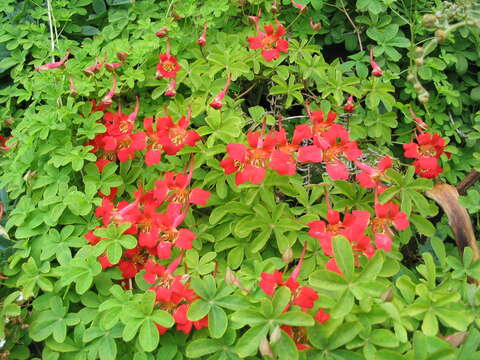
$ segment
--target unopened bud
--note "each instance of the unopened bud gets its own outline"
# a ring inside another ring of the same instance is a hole
[[[418,46],[416,47],[414,52],[416,57],[423,57],[424,53],[424,49],[422,47]]]
[[[418,83],[415,83],[414,88],[417,92],[419,92],[423,90],[424,89],[420,82],[416,82]]]
[[[162,27],[157,33],[156,31],[156,36],[161,37],[163,37],[167,36],[168,32],[168,28],[166,27]]]
[[[435,36],[437,40],[438,43],[443,43],[446,39],[447,34],[446,31],[440,29],[435,32]]]
[[[291,263],[294,259],[294,255],[292,250],[291,247],[288,247],[283,254],[282,257],[283,262],[285,262],[287,264]]]
[[[393,291],[391,287],[390,286],[381,296],[381,300],[383,300],[385,302],[389,302],[393,300]]]
[[[319,32],[321,29],[322,28],[321,23],[314,23],[312,18],[310,18],[310,28],[316,32]]]
[[[426,104],[429,102],[429,94],[425,89],[425,91],[418,95],[418,98],[419,102],[425,105]]]
[[[129,55],[128,53],[122,52],[117,52],[116,55],[118,59],[122,62],[124,62],[127,58]]]
[[[433,14],[427,14],[423,16],[422,21],[423,26],[424,26],[427,28],[431,28],[435,26],[435,22],[437,21],[437,16]]]
[[[279,326],[277,326],[272,332],[270,336],[270,344],[274,344],[278,341],[280,340],[281,336],[281,330]]]
[[[263,356],[267,356],[273,358],[273,354],[268,341],[266,337],[264,337],[261,341],[259,347],[260,354]]]
[[[423,66],[424,61],[423,57],[418,57],[420,58],[416,58],[415,61],[416,66],[419,67]]]
[[[411,73],[410,72],[407,76],[407,81],[412,82],[415,80],[415,76]]]
[[[225,276],[225,281],[227,284],[236,285],[238,282],[238,280],[235,275],[233,271],[229,268],[227,268]]]

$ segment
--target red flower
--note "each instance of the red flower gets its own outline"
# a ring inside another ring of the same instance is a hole
[[[363,170],[355,176],[360,185],[365,188],[374,188],[378,187],[381,183],[381,178],[387,169],[392,168],[392,159],[388,156],[384,156],[379,162],[376,169],[369,166],[360,162],[356,162],[357,167]]]
[[[222,91],[220,91],[219,95],[218,93],[212,102],[209,105],[213,108],[218,110],[219,109],[223,106],[223,102],[222,104],[223,99],[228,91],[231,81],[231,73],[229,73],[226,84]]]
[[[251,148],[247,148],[245,145],[236,143],[229,143],[227,146],[228,157],[221,161],[220,164],[223,167],[226,174],[237,172],[236,177],[236,184],[239,185],[248,181],[254,184],[260,184],[265,177],[266,171],[272,151],[275,145],[275,138],[271,137],[264,139],[260,133],[261,132],[247,133],[248,142]]]
[[[314,145],[300,147],[298,160],[304,162],[318,162],[322,161],[326,163],[326,169],[328,174],[332,180],[336,180],[340,179],[347,180],[349,175],[346,167],[340,158],[345,157],[347,160],[354,161],[362,154],[355,141],[350,141],[347,130],[342,125],[334,124],[319,137],[314,132]]]
[[[325,309],[319,309],[314,317],[316,321],[317,321],[321,324],[322,324],[329,320],[330,316],[331,315],[327,313],[323,310]]]
[[[307,124],[296,125],[294,132],[292,142],[288,143],[286,131],[280,125],[280,129],[274,133],[275,140],[278,148],[272,151],[271,158],[269,166],[279,174],[293,176],[296,172],[296,160],[294,155],[300,147],[301,142],[305,139],[308,139],[312,137],[312,133],[310,128]]]
[[[273,24],[268,25],[264,26],[265,33],[257,29],[258,35],[255,37],[249,37],[248,40],[250,44],[249,47],[251,49],[262,49],[262,55],[266,61],[271,61],[278,58],[281,52],[288,53],[288,42],[280,37],[286,33],[286,31],[282,24],[277,23],[277,28],[275,32]]]
[[[318,300],[319,296],[318,296],[317,292],[309,287],[306,286],[301,288],[297,295],[296,295],[293,303],[298,306],[302,308],[302,310],[309,309],[313,308],[315,301]]]
[[[165,180],[159,180],[155,183],[154,196],[156,200],[160,202],[167,201],[186,205],[190,204],[201,205],[205,205],[211,195],[208,191],[203,190],[199,188],[194,188],[190,190],[188,188],[190,184],[193,172],[192,167],[188,174],[175,174],[172,172],[165,172]]]
[[[348,99],[346,104],[345,104],[343,108],[344,110],[345,111],[349,113],[353,112],[355,109],[355,105],[353,103],[353,97],[351,94]]]
[[[178,123],[173,123],[171,116],[158,117],[156,121],[156,125],[159,137],[158,141],[168,155],[174,155],[186,146],[194,146],[197,141],[201,138],[195,130],[186,130],[190,123],[191,113],[191,107],[188,112],[187,117],[183,116],[179,119]]]
[[[416,169],[415,171],[419,176],[427,178],[434,178],[440,174],[443,170],[438,163],[438,159],[444,151],[445,143],[444,139],[440,137],[437,133],[432,134],[428,133],[422,133],[416,137],[418,144],[414,142],[403,145],[404,151],[404,156],[408,158],[417,158],[413,163]]]
[[[374,61],[373,48],[373,46],[370,50],[370,64],[372,68],[372,75],[378,77],[382,76],[383,73],[381,69],[378,64]]]
[[[175,319],[176,325],[177,330],[184,332],[185,334],[189,334],[193,326],[198,330],[204,327],[208,327],[208,316],[206,316],[200,320],[192,322],[193,321],[188,320],[187,316],[187,312],[189,307],[190,306],[186,304],[181,304],[176,310],[173,315],[174,319]]]
[[[171,56],[170,51],[170,44],[167,38],[166,52],[159,55],[159,62],[157,65],[156,79],[160,79],[161,77],[166,78],[175,78],[177,73],[181,68],[177,61],[177,57]]]
[[[399,205],[389,202],[382,204],[376,202],[375,205],[375,213],[376,217],[372,220],[372,233],[374,234],[376,247],[385,251],[391,251],[392,245],[392,236],[393,234],[390,228],[392,223],[397,230],[404,230],[410,225],[406,213],[399,211]]]
[[[278,270],[275,270],[273,274],[265,273],[265,272],[261,274],[261,279],[259,283],[260,288],[264,291],[264,293],[268,295],[272,295],[275,291],[275,290],[278,286],[282,286],[283,277],[283,273]]]
[[[168,53],[164,53],[159,55],[159,62],[157,66],[156,78],[158,79],[162,77],[167,78],[175,78],[177,73],[181,68],[177,61],[176,57],[172,56]]]
[[[205,22],[203,26],[203,31],[200,37],[197,41],[197,43],[201,46],[205,46],[206,44],[206,37],[207,27],[207,23]]]
[[[51,69],[63,67],[63,66],[69,57],[70,55],[70,49],[69,51],[68,49],[66,54],[61,60],[54,62],[42,65],[36,68],[35,67],[35,71],[47,70],[51,70]]]

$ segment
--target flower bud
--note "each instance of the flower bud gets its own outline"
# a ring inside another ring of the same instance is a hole
[[[235,275],[233,271],[229,268],[227,268],[225,276],[225,281],[227,284],[236,285],[238,282],[238,280]]]
[[[435,36],[436,38],[438,43],[443,43],[446,39],[447,34],[446,31],[439,29],[435,32]]]
[[[164,94],[166,96],[172,97],[176,95],[176,79],[174,78],[168,85],[167,89]]]
[[[420,103],[425,105],[426,104],[429,102],[429,94],[425,89],[425,91],[418,95],[418,99]]]
[[[292,251],[291,247],[288,247],[283,254],[282,257],[283,262],[285,262],[287,264],[291,263],[293,261],[294,257],[293,251]]]
[[[423,26],[424,26],[427,28],[431,28],[435,26],[435,22],[437,21],[437,16],[433,14],[427,14],[423,16],[422,21]]]
[[[205,22],[203,27],[203,31],[200,37],[197,41],[198,44],[203,47],[204,46],[206,45],[206,39],[207,23]]]
[[[279,326],[276,326],[274,330],[272,332],[270,336],[270,344],[274,344],[280,340],[281,336],[282,335],[281,330]]]
[[[310,18],[310,28],[316,32],[317,32],[321,31],[322,25],[321,27],[321,23],[314,23],[312,18]]]
[[[156,36],[161,37],[163,37],[167,36],[168,32],[168,28],[166,27],[162,27],[157,33],[156,31]]]
[[[353,103],[353,97],[354,96],[350,95],[347,101],[347,102],[343,108],[345,112],[352,113],[355,109],[355,107]]]
[[[422,47],[418,46],[416,47],[414,52],[416,57],[423,57],[424,53],[424,49]]]
[[[423,57],[418,57],[420,58],[416,58],[415,61],[416,66],[419,67],[423,66],[424,61]]]
[[[124,52],[117,52],[116,55],[118,59],[122,62],[124,62],[129,55],[128,53]]]
[[[260,354],[263,356],[267,356],[273,358],[273,354],[268,341],[266,337],[263,337],[261,341],[259,347]]]
[[[415,80],[415,76],[411,73],[410,72],[407,76],[407,81],[412,82]]]

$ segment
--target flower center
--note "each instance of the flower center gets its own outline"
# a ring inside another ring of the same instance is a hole
[[[175,63],[169,60],[167,60],[162,63],[162,65],[163,69],[167,72],[171,72],[174,71],[175,67]]]
[[[264,49],[272,49],[274,46],[276,42],[276,39],[270,36],[264,37],[261,41],[262,44]]]
[[[169,134],[170,140],[176,145],[180,145],[184,142],[188,132],[183,129],[178,127],[174,127],[169,130]]]
[[[418,150],[420,154],[426,157],[435,157],[437,152],[434,146],[430,144],[426,144],[424,145],[420,145]]]

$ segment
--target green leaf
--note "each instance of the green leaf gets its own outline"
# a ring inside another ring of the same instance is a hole
[[[189,358],[196,358],[217,352],[221,350],[224,345],[217,340],[202,338],[204,339],[199,339],[189,342],[186,348],[186,356]]]
[[[213,305],[208,315],[208,327],[210,335],[214,338],[219,338],[223,336],[227,328],[228,323],[227,316],[224,310],[218,306]]]
[[[291,293],[288,287],[284,286],[283,286],[278,289],[277,289],[273,298],[272,303],[274,310],[276,314],[279,314],[283,312],[290,301],[291,297]]]
[[[261,339],[267,335],[269,327],[267,324],[262,326],[255,326],[246,331],[239,340],[236,346],[236,351],[239,356],[243,358],[249,356],[256,354],[260,343]]]
[[[431,222],[426,219],[422,216],[417,214],[411,214],[410,216],[410,220],[421,234],[431,237],[435,234],[435,228]]]
[[[311,274],[309,279],[309,283],[314,287],[331,291],[336,291],[340,292],[346,289],[348,285],[345,279],[337,273],[326,270],[320,270]]]
[[[190,306],[187,312],[187,318],[191,321],[197,321],[203,318],[208,314],[211,309],[211,303],[201,299],[196,299]]]
[[[140,344],[145,351],[150,352],[156,349],[159,343],[159,334],[157,328],[152,320],[146,320],[142,325],[140,329],[139,336],[139,340]]]
[[[385,329],[376,329],[374,330],[373,330],[370,336],[370,341],[374,344],[383,347],[387,347],[391,348],[399,346],[399,342],[395,335],[390,331]]]
[[[335,236],[332,240],[333,250],[334,256],[337,264],[339,268],[345,276],[347,280],[353,279],[354,269],[354,262],[353,251],[350,243],[345,237],[341,236]]]
[[[282,314],[278,316],[277,316],[276,320],[281,324],[292,326],[312,326],[314,325],[314,321],[312,317],[308,314],[300,311],[289,311],[287,312]]]

